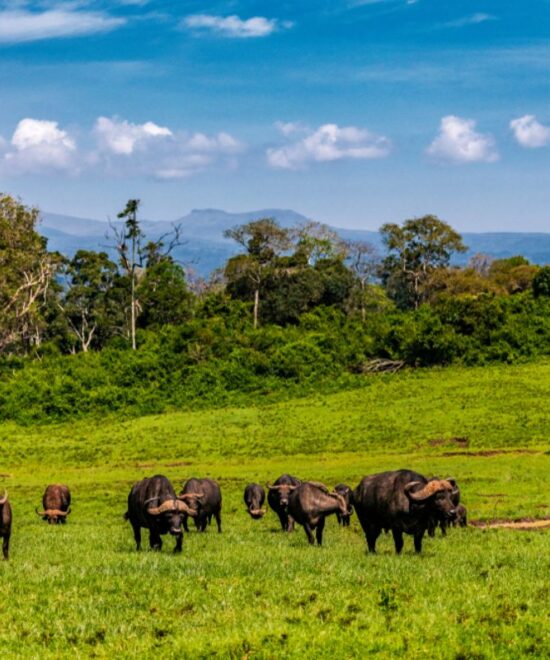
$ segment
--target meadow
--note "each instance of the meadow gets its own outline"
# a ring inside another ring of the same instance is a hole
[[[137,418],[110,416],[25,428],[9,421],[0,425],[0,485],[8,488],[14,512],[11,560],[0,564],[0,650],[4,657],[232,657],[236,658],[349,657],[375,653],[380,657],[494,658],[541,657],[550,656],[550,532],[470,528],[451,530],[447,538],[426,539],[422,556],[415,556],[408,536],[402,556],[395,556],[391,536],[380,537],[377,556],[369,556],[355,516],[349,529],[339,529],[334,518],[328,520],[323,548],[309,547],[301,527],[291,535],[282,534],[272,511],[261,521],[252,521],[245,512],[241,494],[247,482],[272,480],[284,471],[334,485],[342,480],[354,486],[364,474],[403,467],[458,479],[471,521],[550,516],[550,362],[526,365],[422,370],[368,377],[355,389],[276,402],[251,401],[239,407],[177,412]],[[185,534],[183,554],[172,555],[173,539],[166,537],[162,552],[136,552],[129,524],[122,520],[131,483],[157,473],[166,474],[177,488],[189,476],[208,476],[219,480],[223,491],[222,533]],[[66,482],[73,493],[73,511],[66,526],[50,527],[34,514],[47,483]]]

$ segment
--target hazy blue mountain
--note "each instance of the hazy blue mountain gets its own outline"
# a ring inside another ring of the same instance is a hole
[[[238,252],[238,247],[231,240],[224,238],[223,233],[228,228],[263,217],[275,217],[283,227],[290,227],[307,221],[306,217],[292,210],[268,209],[239,213],[231,213],[215,209],[195,210],[173,222],[165,221],[142,221],[142,227],[148,238],[154,239],[171,230],[174,224],[182,225],[182,236],[185,242],[173,252],[173,256],[183,264],[190,267],[200,275],[205,276],[224,264],[227,259]],[[485,253],[497,259],[521,254],[534,263],[543,264],[550,262],[550,234],[541,233],[499,232],[495,233],[463,233],[464,242],[469,248],[467,253],[456,258],[454,263],[463,264],[475,253]],[[114,251],[108,249],[109,240],[105,237],[109,232],[109,222],[63,215],[42,213],[41,233],[48,238],[49,248],[71,256],[79,249]],[[368,241],[382,251],[383,247],[378,232],[365,230],[334,228],[344,239]]]

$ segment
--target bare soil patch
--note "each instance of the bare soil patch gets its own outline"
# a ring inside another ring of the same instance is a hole
[[[466,437],[452,437],[450,438],[435,438],[428,441],[428,444],[433,447],[449,445],[453,444],[465,448],[469,446],[469,439]]]
[[[440,455],[448,457],[455,456],[473,456],[490,457],[500,455],[541,454],[539,450],[526,449],[508,450],[502,449],[504,450],[489,450],[467,451],[455,451],[445,452]]]
[[[532,518],[523,518],[514,520],[498,519],[490,521],[470,521],[469,525],[482,529],[488,528],[493,529],[497,528],[522,530],[526,531],[550,528],[550,517],[536,519]]]

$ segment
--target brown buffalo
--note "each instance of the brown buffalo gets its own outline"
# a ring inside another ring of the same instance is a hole
[[[322,538],[326,517],[331,514],[336,513],[346,515],[348,508],[345,500],[338,492],[331,492],[322,484],[315,482],[305,482],[298,486],[290,493],[288,503],[288,514],[299,524],[303,526],[310,544],[315,544],[313,530],[315,530],[318,545],[322,545]]]
[[[64,524],[70,512],[71,497],[69,489],[66,485],[58,484],[48,485],[45,491],[42,499],[43,511],[41,512],[36,509],[37,514],[50,524]]]

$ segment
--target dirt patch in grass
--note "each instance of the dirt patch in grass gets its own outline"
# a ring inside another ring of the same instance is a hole
[[[482,529],[488,528],[491,529],[499,528],[510,529],[524,530],[526,531],[550,528],[550,517],[547,517],[538,519],[530,518],[523,518],[514,520],[498,519],[490,521],[470,521],[469,525]]]
[[[437,438],[429,440],[428,444],[433,447],[449,445],[454,445],[465,448],[469,446],[469,439],[466,437],[452,437],[450,438]]]
[[[467,451],[455,451],[442,453],[441,455],[447,457],[457,456],[490,457],[500,455],[504,455],[511,454],[509,455],[530,454],[541,454],[542,452],[538,450],[526,449],[506,450],[489,450]]]

